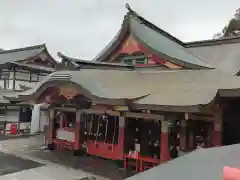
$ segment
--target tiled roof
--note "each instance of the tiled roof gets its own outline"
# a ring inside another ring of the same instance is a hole
[[[73,62],[79,66],[87,64],[90,65],[102,66],[117,67],[124,67],[133,68],[133,66],[125,64],[119,63],[112,63],[104,62],[90,61],[74,58],[72,58],[62,54],[63,53],[58,53],[58,56],[62,58],[70,61]]]
[[[49,72],[53,72],[56,70],[54,68],[41,66],[32,64],[26,64],[15,62],[13,62],[9,63],[12,64],[23,67],[31,69],[35,69],[36,71],[36,69],[42,71]]]
[[[226,39],[201,42],[197,42],[189,43],[187,46],[189,51],[194,54],[206,60],[206,62],[212,66],[212,67],[220,69],[228,73],[234,74],[238,74],[240,70],[240,60],[239,62],[240,56],[240,50],[239,52],[240,46],[240,37],[236,37],[238,38],[226,38]]]
[[[213,101],[218,94],[221,96],[231,96],[231,90],[239,90],[240,88],[240,79],[236,76],[230,75],[219,70],[214,70],[210,69],[206,70],[189,70],[149,71],[143,71],[109,70],[83,69],[79,71],[62,71],[56,72],[48,76],[45,81],[41,82],[39,85],[32,89],[23,93],[22,95],[30,95],[35,93],[46,84],[52,85],[56,82],[72,82],[78,85],[96,97],[107,99],[133,99],[140,98],[134,101],[135,106],[150,105],[156,106],[183,107],[198,107],[202,105],[206,105]],[[240,91],[235,91],[234,96],[240,96]]]
[[[30,58],[34,57],[39,54],[46,48],[44,44],[42,45],[33,46],[17,49],[8,50],[0,51],[0,64],[4,64],[6,63],[19,61],[24,60],[26,60]]]
[[[176,42],[171,40],[167,37],[163,35],[142,23],[141,22],[138,18],[134,17],[133,17],[131,18],[130,19],[130,25],[131,31],[138,40],[143,43],[148,47],[152,49],[157,53],[158,53],[164,57],[168,60],[173,63],[191,68],[195,66],[202,67],[209,67],[210,69],[210,65],[209,65],[199,58],[191,53],[183,46]]]
[[[16,97],[17,95],[18,94],[14,91],[10,90],[4,90],[1,86],[0,89],[0,104],[9,104],[10,102],[5,96],[9,97],[13,97],[11,96]]]

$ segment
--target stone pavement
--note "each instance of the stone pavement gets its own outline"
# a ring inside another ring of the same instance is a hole
[[[81,156],[77,157],[75,156],[70,152],[66,152],[36,151],[34,150],[30,152],[27,152],[27,155],[33,157],[43,160],[47,160],[53,163],[60,164],[67,167],[70,167],[77,170],[82,170],[89,173],[103,177],[110,179],[117,180],[123,180],[125,176],[124,170],[120,170],[116,163],[112,161],[106,160],[100,158],[88,156]]]
[[[0,176],[3,175],[9,174],[17,172],[22,172],[20,171],[26,170],[43,166],[44,164],[39,163],[34,161],[28,160],[23,159],[15,156],[13,155],[8,154],[1,152],[0,153]]]
[[[32,149],[38,149],[42,147],[44,143],[44,139],[42,135],[38,135],[36,136],[32,136],[20,138],[21,137],[11,138],[3,140],[0,141],[0,151],[12,152],[13,153],[21,152]]]
[[[54,179],[62,180],[60,179],[69,180],[79,180],[85,177],[94,177],[98,180],[105,180],[109,179],[118,180],[123,180],[124,176],[118,168],[115,163],[101,159],[90,157],[75,157],[70,153],[57,153],[49,151],[43,151],[42,149],[44,140],[43,136],[39,135],[39,136],[30,137],[13,139],[0,141],[0,151],[26,159],[34,161],[39,163],[44,164],[44,166],[30,169],[2,176],[0,176],[0,180],[4,179],[9,180],[29,180],[26,178],[37,180],[56,180]]]
[[[87,177],[88,174],[86,174],[83,172],[70,169],[63,167],[50,165],[46,165],[38,168],[35,168],[23,171],[5,175],[4,176],[0,176],[0,180],[80,180],[86,177]]]

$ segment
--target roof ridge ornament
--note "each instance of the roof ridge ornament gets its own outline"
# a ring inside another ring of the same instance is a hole
[[[125,6],[127,8],[128,12],[127,13],[124,17],[125,20],[126,18],[126,20],[130,18],[128,17],[131,17],[134,12],[131,8],[129,4],[127,2]]]
[[[127,11],[132,11],[131,7],[130,7],[129,3],[126,3],[125,7],[129,10]]]
[[[128,12],[125,16],[124,19],[129,19],[129,17],[133,17],[139,21],[141,23],[143,23],[140,17],[137,12],[136,12],[130,7],[129,3],[126,3],[125,7],[127,8]]]

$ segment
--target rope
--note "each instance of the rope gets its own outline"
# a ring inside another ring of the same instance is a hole
[[[103,114],[99,116],[97,122],[98,123],[96,135],[95,144],[97,143],[98,135],[100,127],[100,120],[104,114]]]
[[[106,141],[108,130],[108,118],[106,118],[105,132],[104,145],[106,142]]]
[[[92,134],[92,130],[93,118],[93,116],[95,115],[91,114],[90,125],[89,133],[87,134],[91,135]]]
[[[116,125],[117,121],[115,116],[114,119],[114,131],[112,143],[112,153],[114,148],[114,143],[116,132]]]

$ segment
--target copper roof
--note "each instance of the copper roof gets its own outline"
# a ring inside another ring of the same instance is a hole
[[[21,95],[30,95],[36,93],[42,88],[46,88],[46,86],[56,85],[56,82],[62,82],[67,83],[71,82],[76,84],[87,91],[91,94],[97,97],[107,99],[133,99],[136,106],[145,105],[179,107],[196,106],[206,105],[213,101],[217,95],[226,97],[233,96],[240,96],[240,79],[236,76],[230,75],[219,70],[189,70],[149,71],[141,71],[111,70],[83,69],[79,71],[62,71],[56,72],[48,76],[45,81],[39,83],[39,85],[32,89],[21,93]],[[232,95],[231,90],[235,90],[235,93]]]
[[[62,53],[59,52],[58,55],[60,58],[71,61],[72,62],[77,66],[86,65],[84,64],[99,66],[117,67],[124,67],[129,69],[134,67],[133,65],[129,65],[121,63],[116,63],[104,62],[90,61],[92,60],[87,61],[89,60],[85,60],[69,57],[67,56],[62,54]]]
[[[34,69],[42,70],[44,71],[53,72],[53,68],[43,67],[37,66],[35,65],[23,64],[22,61],[31,59],[36,57],[42,53],[44,52],[48,57],[48,60],[50,60],[56,69],[57,68],[59,67],[59,63],[51,56],[47,50],[45,43],[40,45],[38,45],[21,48],[16,49],[6,50],[0,51],[0,65],[10,65],[12,64],[27,68]]]
[[[234,74],[238,74],[238,73],[240,69],[240,60],[239,62],[240,56],[240,50],[239,52],[240,46],[240,37],[235,37],[233,38],[228,38],[220,40],[216,40],[203,42],[196,42],[188,45],[188,50],[192,53],[200,57],[213,67],[216,68],[220,69],[228,73]]]
[[[26,60],[30,58],[34,57],[39,54],[46,48],[44,43],[43,45],[39,45],[27,47],[17,49],[7,50],[0,51],[0,64],[2,64],[6,63],[19,61],[24,60]]]
[[[16,65],[22,67],[30,69],[32,69],[36,70],[36,69],[40,71],[50,72],[54,72],[56,70],[54,68],[42,66],[33,64],[26,64],[15,62],[11,62],[10,64]]]

